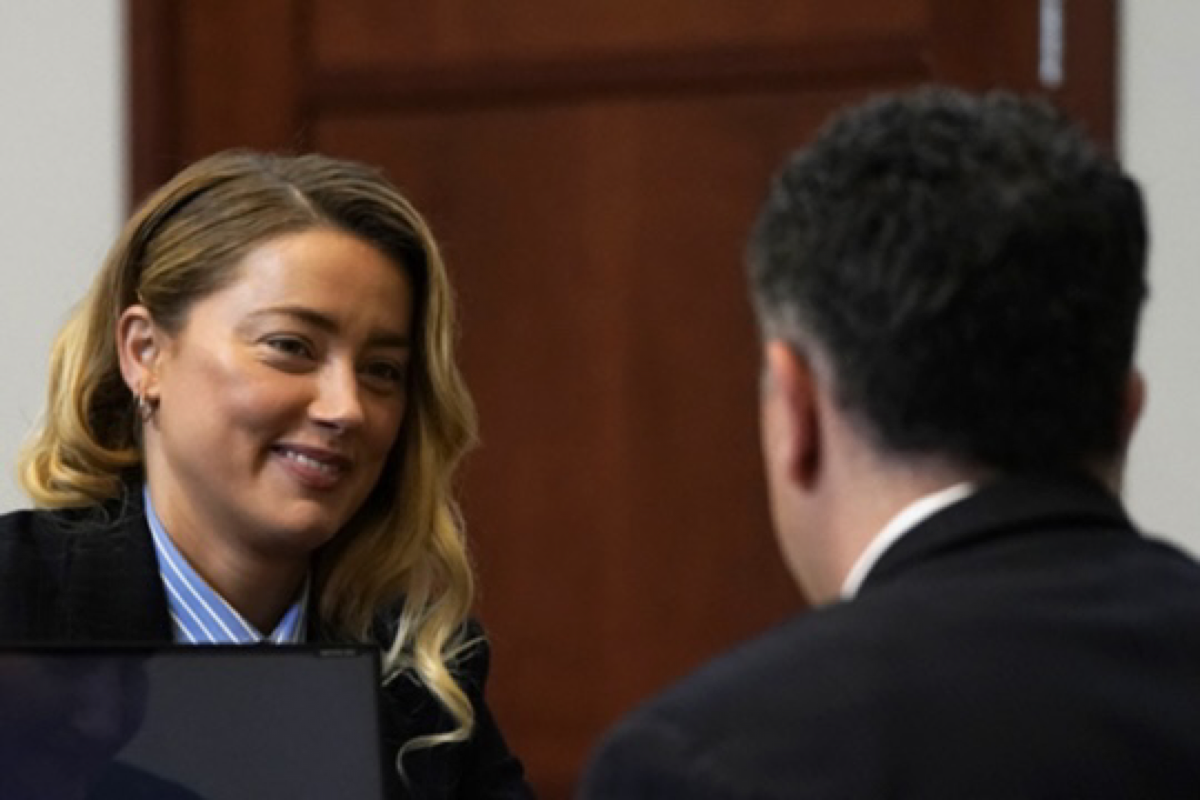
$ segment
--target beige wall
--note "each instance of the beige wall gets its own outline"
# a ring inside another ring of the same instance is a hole
[[[47,351],[53,334],[72,302],[79,298],[119,225],[123,206],[123,97],[121,0],[1,0],[0,5],[0,87],[5,123],[0,126],[0,213],[5,233],[0,243],[0,373],[7,379],[0,415],[0,510],[22,503],[10,470],[20,441],[41,404]],[[1200,295],[1200,203],[1196,191],[1200,178],[1200,53],[1191,40],[1200,27],[1200,4],[1192,0],[1128,0],[1122,6],[1121,151],[1129,167],[1143,182],[1149,199],[1153,239],[1152,266],[1153,296],[1147,314],[1141,359],[1150,383],[1150,402],[1131,459],[1127,491],[1134,514],[1151,530],[1162,531],[1200,553],[1200,314],[1191,308]]]
[[[0,510],[22,503],[13,478],[15,453],[25,432],[41,407],[48,347],[70,305],[78,299],[117,230],[122,212],[124,180],[120,0],[0,0],[0,102],[3,106],[0,128],[0,321],[0,372],[5,386],[0,399]]]
[[[1122,5],[1122,64],[1120,88],[1120,147],[1127,166],[1141,181],[1148,198],[1151,227],[1151,297],[1144,326],[1141,361],[1149,382],[1149,404],[1133,448],[1126,490],[1134,514],[1149,531],[1163,532],[1200,554],[1200,307],[1200,87],[1200,48],[1196,48],[1195,35],[1200,29],[1200,3],[1190,0],[1126,0]]]

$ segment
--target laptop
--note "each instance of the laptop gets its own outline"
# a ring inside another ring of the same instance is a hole
[[[249,798],[383,798],[385,761],[381,741],[379,702],[380,668],[377,649],[367,646],[70,646],[0,647],[0,797],[10,800],[237,800]]]

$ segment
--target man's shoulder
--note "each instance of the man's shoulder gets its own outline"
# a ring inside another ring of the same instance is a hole
[[[1200,611],[1200,583],[1193,563],[1173,550],[1133,535],[1096,538],[1091,531],[1053,531],[1026,544],[1009,542],[952,551],[862,593],[857,599],[808,612],[712,661],[633,713],[608,737],[589,768],[585,799],[675,796],[706,798],[791,797],[798,785],[814,796],[874,796],[888,791],[886,782],[901,761],[926,785],[966,786],[995,766],[987,754],[1020,750],[1057,764],[1056,772],[1070,780],[1079,761],[1133,752],[1164,786],[1183,772],[1155,747],[1143,752],[1117,728],[1096,735],[1086,758],[1066,745],[1082,724],[1120,708],[1134,730],[1139,725],[1172,742],[1186,740],[1177,721],[1182,709],[1200,709],[1193,671],[1200,662],[1200,634],[1193,623]],[[1078,677],[1083,673],[1107,688],[1102,704]],[[1113,785],[1133,785],[1138,769],[1112,772]],[[1011,787],[1029,775],[1009,770]],[[1128,661],[1130,642],[1137,642],[1138,661]],[[931,791],[927,796],[956,796],[953,791]]]
[[[852,602],[840,602],[799,613],[769,630],[730,649],[700,667],[665,696],[673,704],[683,705],[688,696],[710,698],[710,702],[722,701],[724,711],[737,714],[735,706],[747,707],[759,704],[783,712],[787,706],[815,713],[823,706],[841,703],[841,696],[847,692],[860,693],[865,676],[860,669],[875,666],[892,646],[895,634],[884,617],[868,607]]]
[[[800,613],[780,625],[712,659],[639,709],[632,719],[667,721],[695,730],[732,733],[749,719],[800,719],[824,714],[850,720],[916,696],[936,694],[940,684],[930,663],[977,662],[980,652],[1003,649],[1072,647],[1073,635],[1095,634],[1098,625],[1115,638],[1125,632],[1124,617],[1108,606],[1118,596],[1124,609],[1137,609],[1144,627],[1152,627],[1168,645],[1180,644],[1169,633],[1180,608],[1200,611],[1200,566],[1176,548],[1136,535],[1096,538],[1086,529],[1076,537],[1057,530],[1034,538],[1034,546],[997,539],[998,547],[958,548],[856,598]],[[1054,645],[1038,644],[1037,633],[1054,624],[1059,632]]]
[[[635,711],[608,735],[589,768],[584,798],[676,796],[682,786],[693,786],[691,797],[789,796],[787,786],[817,787],[833,774],[828,767],[845,759],[839,753],[850,735],[870,728],[859,723],[878,711],[869,696],[879,685],[870,674],[881,643],[867,632],[873,625],[848,604],[806,613],[714,659]]]

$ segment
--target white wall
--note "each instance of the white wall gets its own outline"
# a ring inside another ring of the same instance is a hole
[[[1147,529],[1184,543],[1192,551],[1200,555],[1200,258],[1200,52],[1194,36],[1200,29],[1200,4],[1192,0],[1126,0],[1121,5],[1122,64],[1120,86],[1120,147],[1126,167],[1139,178],[1148,199],[1151,231],[1151,294],[1143,329],[1141,361],[1149,383],[1149,405],[1136,437],[1127,480],[1127,494],[1133,514]]]
[[[0,511],[24,502],[15,482],[15,454],[27,430],[42,406],[48,349],[71,304],[81,296],[118,229],[123,211],[124,173],[123,27],[122,0],[0,0],[0,225],[0,375],[4,383],[0,399]]]
[[[119,225],[123,207],[123,148],[122,3],[118,0],[0,0],[0,96],[5,124],[0,125],[0,218],[5,223],[0,245],[0,374],[6,377],[0,419],[0,510],[22,503],[12,478],[15,450],[41,405],[47,349],[70,304],[79,298]],[[1142,181],[1149,199],[1152,231],[1152,296],[1146,318],[1141,359],[1150,383],[1150,402],[1131,458],[1128,491],[1132,511],[1148,528],[1175,538],[1200,554],[1200,312],[1191,309],[1200,299],[1200,72],[1200,52],[1192,37],[1200,28],[1200,4],[1192,0],[1143,0],[1122,3],[1121,148],[1126,164]]]

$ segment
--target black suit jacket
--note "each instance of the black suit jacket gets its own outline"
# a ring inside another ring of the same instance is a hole
[[[27,510],[0,516],[0,642],[42,643],[61,642],[170,642],[172,635],[165,594],[139,491],[130,491],[123,500],[100,507],[57,511]],[[394,797],[503,799],[531,797],[519,762],[510,752],[483,698],[489,663],[487,649],[481,645],[461,666],[457,674],[473,702],[477,727],[469,742],[414,750],[403,762],[410,781],[408,789],[395,779],[390,789]],[[452,718],[417,681],[402,675],[386,684],[383,694],[383,724],[386,748],[392,754],[413,737],[452,729]]]
[[[591,764],[580,794],[587,799],[672,798],[1200,798],[1200,568],[1178,551],[1137,534],[1116,500],[1099,485],[1078,477],[1001,480],[935,515],[908,533],[872,569],[857,598],[803,615],[707,666],[635,713],[613,731]]]

